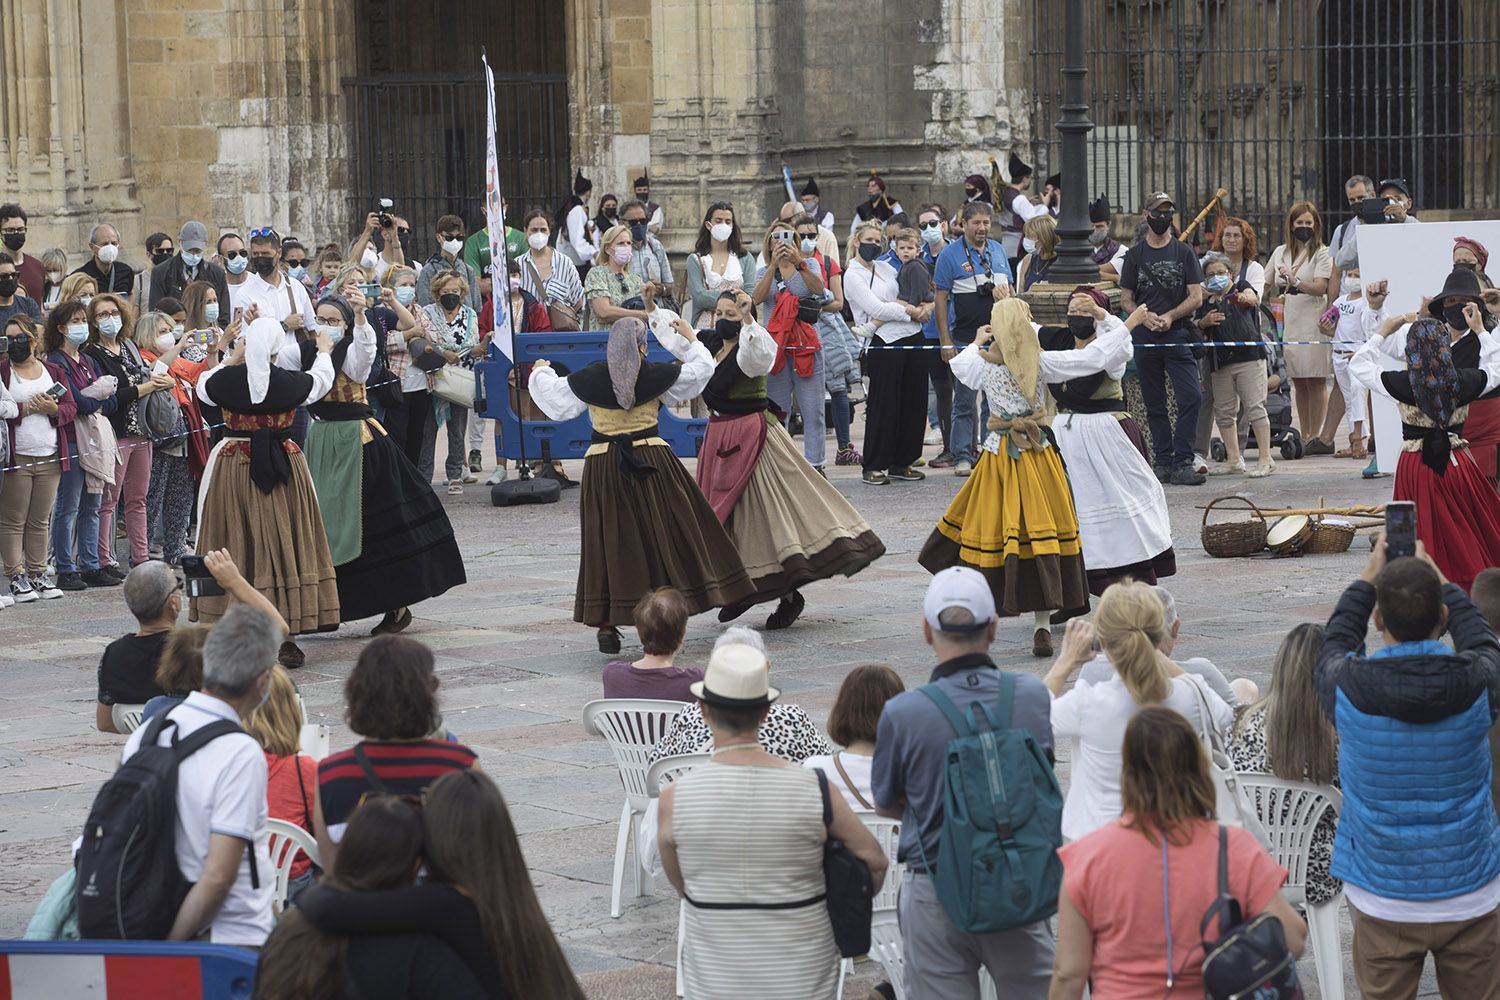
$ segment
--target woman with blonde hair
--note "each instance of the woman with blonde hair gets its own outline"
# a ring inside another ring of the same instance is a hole
[[[478,314],[467,302],[469,288],[465,279],[454,270],[433,277],[430,287],[434,301],[420,308],[438,334],[437,346],[441,349],[449,365],[464,369],[469,379],[474,379],[473,365],[484,353],[486,346],[478,332]],[[444,464],[448,495],[462,495],[464,484],[478,482],[478,476],[467,465],[465,447],[470,409],[435,395],[432,400],[435,422],[429,428],[434,442],[438,428],[446,425],[448,449]],[[424,439],[424,455],[432,450],[432,444]]]
[[[1332,373],[1331,351],[1320,341],[1326,339],[1318,327],[1333,266],[1331,255],[1325,244],[1321,218],[1315,206],[1306,200],[1293,203],[1285,218],[1285,239],[1273,252],[1265,269],[1267,278],[1261,301],[1282,306],[1286,365],[1293,382],[1299,426],[1307,436],[1304,446],[1306,455],[1332,455],[1334,450],[1332,440],[1322,440],[1321,433],[1327,432],[1330,438],[1343,414],[1342,396],[1336,397],[1337,412],[1328,413],[1327,379]],[[1324,420],[1332,415],[1331,425]]]
[[[1056,251],[1061,239],[1057,232],[1055,219],[1049,214],[1042,214],[1024,222],[1022,244],[1025,254],[1019,265],[1017,281],[1020,290],[1024,292],[1034,284],[1047,281],[1050,270],[1056,260]]]
[[[991,415],[976,467],[931,533],[918,559],[932,574],[954,565],[970,565],[986,577],[1000,613],[1009,616],[1034,613],[1033,655],[1050,656],[1053,650],[1049,620],[1052,611],[1087,608],[1088,590],[1076,509],[1053,435],[1043,396],[1055,362],[1040,347],[1028,305],[1016,297],[996,302],[990,324],[979,328],[975,340],[951,361],[954,377],[971,389],[983,389]]]
[[[65,302],[75,298],[82,300],[86,307],[89,303],[93,296],[97,294],[97,284],[92,276],[82,272],[75,272],[64,277],[58,287],[56,302]]]
[[[296,686],[287,670],[279,663],[272,667],[266,700],[244,718],[244,728],[264,749],[267,767],[267,801],[269,818],[291,823],[314,835],[313,813],[316,804],[317,761],[301,752],[301,731],[305,721],[302,702]],[[294,903],[298,893],[314,883],[312,860],[304,855],[292,863],[287,900]]]
[[[1206,685],[1181,669],[1157,649],[1168,631],[1165,608],[1150,584],[1126,582],[1110,586],[1101,598],[1092,625],[1078,618],[1068,623],[1061,652],[1044,680],[1054,697],[1050,716],[1055,736],[1075,738],[1072,777],[1064,806],[1061,831],[1066,839],[1076,840],[1120,817],[1122,809],[1120,780],[1122,743],[1127,722],[1145,706],[1159,704],[1179,712],[1198,730],[1204,728],[1203,709],[1209,711],[1208,727],[1224,732],[1232,722],[1232,709]],[[1073,688],[1065,692],[1066,685],[1083,664],[1093,658],[1095,638],[1114,669],[1109,679],[1096,685],[1080,678]]]
[[[646,297],[643,279],[630,266],[634,251],[632,235],[629,226],[615,225],[606,230],[600,239],[599,248],[583,285],[586,312],[583,325],[586,330],[604,329],[621,319],[632,318],[647,322],[653,303]]]

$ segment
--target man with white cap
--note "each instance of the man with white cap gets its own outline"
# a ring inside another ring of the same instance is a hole
[[[224,327],[230,322],[229,292],[226,274],[220,266],[205,259],[208,236],[207,230],[203,223],[189,219],[181,227],[176,254],[152,268],[149,295],[149,307],[154,309],[160,299],[170,297],[180,301],[187,286],[195,281],[206,281],[214,287],[220,307],[217,325]]]
[[[922,858],[937,859],[944,820],[944,773],[949,743],[957,737],[938,704],[917,688],[888,701],[879,721],[872,771],[872,786],[877,814],[902,821],[898,857],[906,866],[899,904],[907,998],[915,1000],[979,1000],[978,967],[985,966],[997,986],[998,996],[1026,999],[1047,997],[1056,943],[1046,920],[1010,930],[990,933],[969,933],[955,927],[938,899],[934,882]],[[934,575],[924,599],[923,635],[939,661],[929,679],[966,719],[974,702],[995,703],[1000,693],[1001,673],[987,652],[996,634],[997,614],[991,590],[978,570],[953,566]],[[1041,680],[1028,674],[1015,674],[1011,727],[1028,730],[1050,762],[1054,753],[1048,692]]]

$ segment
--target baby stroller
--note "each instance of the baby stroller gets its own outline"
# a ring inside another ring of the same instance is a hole
[[[1268,390],[1265,404],[1270,424],[1272,447],[1279,447],[1282,458],[1286,460],[1301,459],[1304,455],[1303,441],[1300,431],[1292,426],[1293,412],[1290,381],[1286,372],[1283,347],[1273,317],[1270,326],[1262,332],[1267,358],[1268,378],[1277,378],[1277,387]],[[1240,441],[1240,450],[1242,455],[1256,445],[1248,425],[1241,419],[1237,429]],[[1227,453],[1222,442],[1215,437],[1211,445],[1211,456],[1216,463],[1226,461]],[[1269,318],[1269,311],[1262,308]]]

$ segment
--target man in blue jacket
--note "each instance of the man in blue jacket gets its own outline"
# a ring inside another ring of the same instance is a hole
[[[1414,998],[1427,952],[1433,954],[1440,991],[1448,997],[1500,998],[1500,827],[1490,789],[1491,764],[1486,735],[1500,708],[1500,644],[1462,589],[1445,581],[1418,541],[1416,557],[1386,561],[1385,535],[1380,536],[1361,579],[1348,587],[1331,617],[1316,673],[1317,696],[1339,732],[1343,807],[1336,834],[1331,873],[1344,880],[1354,925],[1353,960],[1358,986],[1366,998]],[[1374,653],[1363,652],[1371,611],[1386,644]],[[1453,647],[1438,638],[1447,630]]]

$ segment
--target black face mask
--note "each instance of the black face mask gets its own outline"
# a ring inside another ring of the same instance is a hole
[[[439,296],[439,301],[443,308],[447,310],[452,310],[457,308],[461,301],[460,294],[449,292]]]
[[[1095,335],[1095,322],[1094,317],[1070,315],[1066,317],[1069,331],[1076,339],[1089,339]]]
[[[12,274],[0,275],[0,297],[9,297],[14,295],[18,289],[19,285],[18,275]]]
[[[875,261],[881,254],[881,247],[877,244],[860,244],[858,248],[859,257],[866,261]]]
[[[1147,220],[1148,227],[1157,235],[1165,234],[1172,227],[1172,221],[1170,216],[1166,216],[1150,215]]]
[[[6,248],[12,251],[19,251],[24,245],[26,241],[26,235],[24,234],[6,234],[3,238],[3,242]]]
[[[979,192],[974,189],[966,188],[964,193],[966,200],[971,201],[975,200],[979,196]]]
[[[252,256],[249,260],[249,266],[252,271],[263,278],[269,277],[275,269],[276,265],[276,261],[274,257],[262,257]]]
[[[715,331],[719,338],[726,340],[737,338],[740,334],[742,327],[742,322],[725,318],[726,319],[718,319],[715,324]]]
[[[615,219],[617,215],[617,208],[612,205],[603,208],[602,213],[606,219]]]
[[[1464,330],[1470,328],[1463,304],[1444,306],[1443,315],[1445,321],[1451,328]]]
[[[649,202],[650,194],[649,190],[637,190],[635,193],[636,199],[644,203]]]
[[[158,265],[163,263],[170,259],[174,255],[174,251],[169,250],[159,250],[152,253],[151,256],[153,263]]]
[[[1292,231],[1295,239],[1302,242],[1310,241],[1313,237],[1314,233],[1314,229],[1310,226],[1296,226]]]
[[[30,335],[23,333],[10,338],[7,353],[9,358],[13,364],[24,363],[31,355]]]
[[[1462,268],[1476,273],[1478,269],[1476,263],[1468,261],[1461,261],[1459,262],[1455,262],[1454,267],[1457,268]]]

